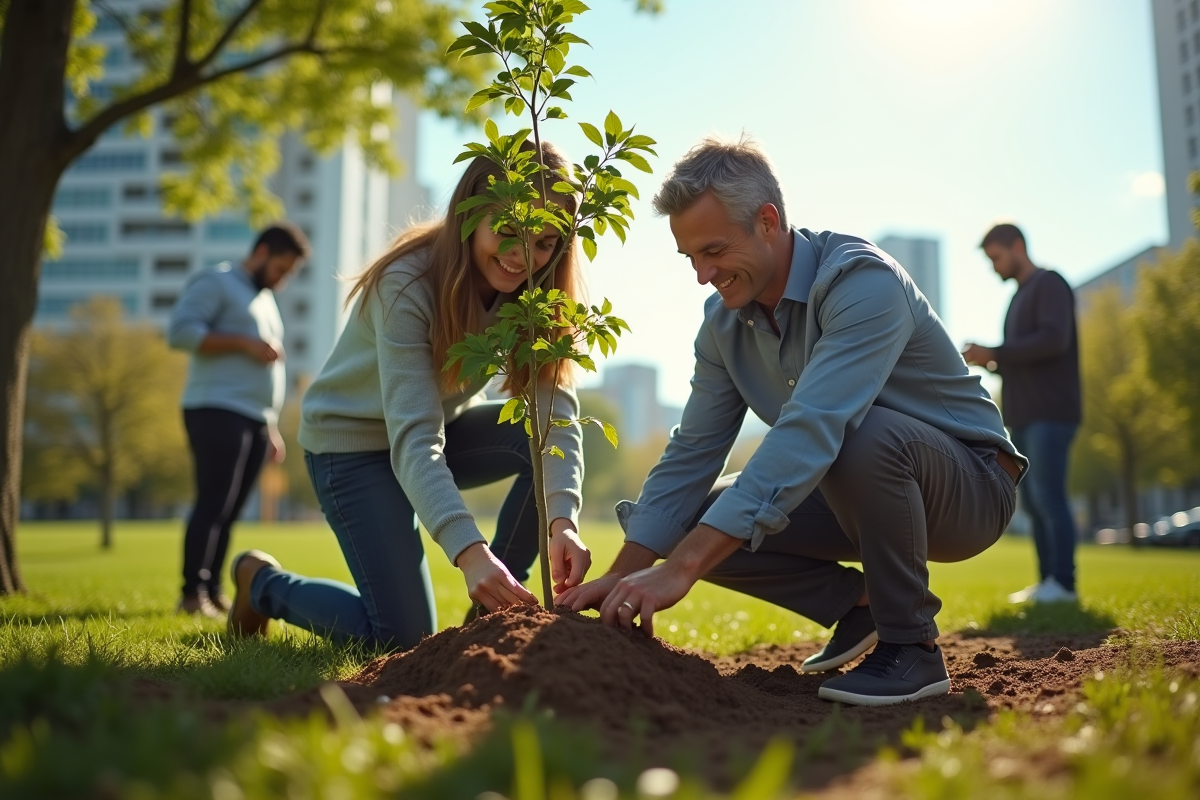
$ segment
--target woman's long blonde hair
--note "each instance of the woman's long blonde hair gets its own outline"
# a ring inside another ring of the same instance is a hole
[[[377,291],[386,268],[398,259],[424,249],[429,250],[427,275],[432,278],[430,284],[435,312],[429,332],[435,367],[440,370],[445,361],[448,349],[467,334],[482,332],[484,312],[480,299],[478,282],[484,280],[472,262],[470,238],[461,240],[461,226],[467,215],[453,212],[463,201],[487,189],[489,177],[499,174],[496,166],[484,157],[472,159],[452,194],[446,216],[441,220],[412,226],[397,237],[385,253],[368,266],[356,280],[346,302],[350,305],[357,295]],[[555,269],[554,286],[576,301],[585,302],[576,244],[560,241],[549,263],[566,247]],[[541,145],[542,163],[551,171],[570,168],[569,160],[554,145],[543,141]],[[451,391],[465,383],[456,370],[441,372],[442,389]],[[573,213],[577,200],[575,196],[554,196],[553,200]],[[558,371],[556,382],[560,385],[572,383],[573,371],[564,367]],[[542,375],[554,379],[556,372],[552,369]],[[504,388],[514,389],[511,375]],[[522,148],[530,151],[535,146],[528,141]]]

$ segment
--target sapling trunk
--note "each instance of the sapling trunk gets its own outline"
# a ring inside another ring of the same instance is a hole
[[[549,550],[550,524],[546,492],[545,457],[566,457],[562,449],[548,445],[549,434],[559,426],[598,424],[614,448],[618,439],[612,425],[588,416],[554,421],[554,403],[562,362],[570,361],[591,372],[597,369],[588,352],[597,343],[605,356],[616,348],[616,340],[629,325],[611,314],[611,304],[587,307],[556,288],[555,272],[562,257],[580,241],[589,259],[596,256],[595,236],[611,229],[624,242],[626,225],[633,216],[628,199],[638,192],[616,167],[622,161],[646,173],[652,170],[638,150],[654,155],[652,139],[624,128],[613,111],[605,118],[603,135],[595,125],[580,123],[585,136],[604,151],[577,164],[556,166],[548,177],[539,122],[567,116],[550,102],[569,101],[573,77],[591,77],[585,68],[565,65],[570,46],[588,44],[565,29],[586,7],[581,4],[549,3],[539,0],[513,0],[488,5],[488,23],[463,22],[468,32],[447,50],[468,57],[489,53],[498,56],[504,67],[492,84],[473,95],[467,111],[504,97],[505,111],[519,117],[528,111],[532,126],[511,136],[502,136],[491,119],[484,124],[488,145],[471,143],[455,161],[486,157],[499,168],[488,190],[459,204],[454,213],[468,215],[461,226],[464,241],[486,217],[493,231],[504,232],[506,247],[522,247],[528,272],[525,294],[502,310],[502,322],[449,348],[445,370],[458,366],[475,375],[505,374],[519,383],[517,394],[505,405],[498,422],[516,424],[524,419],[529,431],[544,602],[548,608],[554,603]],[[559,231],[563,244],[545,267],[543,276],[535,285],[531,243],[549,225]],[[539,378],[553,364],[553,382],[544,415],[538,398]],[[552,199],[561,195],[574,198],[574,209],[563,208]],[[532,161],[524,145],[532,133]]]

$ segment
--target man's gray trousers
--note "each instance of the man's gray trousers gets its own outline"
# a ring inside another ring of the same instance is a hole
[[[973,557],[997,542],[1015,510],[1015,481],[997,462],[993,445],[970,446],[915,418],[874,405],[856,430],[847,433],[841,451],[815,491],[789,514],[790,526],[764,540],[756,551],[737,550],[704,579],[791,610],[830,628],[867,592],[880,640],[908,645],[938,637],[934,619],[942,603],[929,589],[927,561],[954,562]],[[735,474],[720,478],[694,521],[693,527],[722,490],[734,484]],[[861,561],[863,570],[841,565],[841,561]]]

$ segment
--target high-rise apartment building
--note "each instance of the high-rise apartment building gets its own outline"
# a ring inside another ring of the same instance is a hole
[[[248,224],[244,214],[228,213],[193,223],[165,214],[158,191],[160,175],[182,163],[178,147],[158,112],[151,137],[125,136],[118,127],[105,135],[64,173],[55,197],[53,213],[67,237],[62,257],[43,263],[35,325],[53,325],[65,320],[72,306],[96,294],[118,297],[131,317],[164,325],[188,276],[223,261],[238,263],[247,255],[256,233]],[[313,246],[312,256],[277,296],[286,331],[284,344],[289,377],[293,385],[318,371],[344,322],[343,306],[351,277],[429,202],[413,177],[416,154],[416,108],[407,96],[394,92],[391,97],[398,122],[393,149],[407,167],[404,178],[394,180],[368,167],[357,144],[349,142],[327,156],[318,156],[292,134],[280,141],[281,165],[270,187],[284,201],[285,216],[303,228]],[[109,45],[106,82],[122,82],[135,66],[123,52],[123,31],[112,17],[102,13],[93,36]],[[95,91],[103,99],[104,84]]]
[[[877,239],[876,244],[900,263],[909,274],[930,303],[936,313],[941,317],[943,313],[941,305],[941,295],[940,244],[935,239],[894,235],[887,235]]]
[[[1189,191],[1188,175],[1200,168],[1200,0],[1152,0],[1152,9],[1159,91],[1165,186],[1171,248],[1178,248],[1185,240],[1197,233],[1191,218],[1193,208],[1197,205],[1197,196]]]

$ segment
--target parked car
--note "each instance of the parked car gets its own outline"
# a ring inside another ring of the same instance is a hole
[[[1180,511],[1170,516],[1161,518],[1150,527],[1150,535],[1145,537],[1144,542],[1148,544],[1163,546],[1179,546],[1200,548],[1200,507],[1196,507],[1188,511]]]

